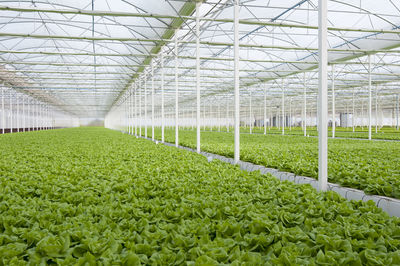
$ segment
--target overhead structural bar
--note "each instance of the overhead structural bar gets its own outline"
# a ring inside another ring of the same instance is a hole
[[[0,32],[0,37],[18,37],[23,38],[46,39],[60,39],[73,40],[96,41],[111,41],[128,42],[132,42],[160,44],[173,43],[173,40],[169,39],[159,39],[124,37],[101,37],[79,36],[55,35],[26,34],[16,33],[12,33]],[[272,49],[282,50],[301,51],[318,51],[318,48],[310,47],[288,46],[249,44],[239,44],[240,47],[247,48]],[[345,49],[331,48],[327,51],[334,52],[339,52],[369,54],[369,53],[386,52],[390,51],[390,49],[386,50],[386,49],[373,50],[363,49]],[[200,44],[210,46],[234,46],[234,43],[228,42],[200,41]],[[180,43],[185,44],[196,44],[196,41],[189,41],[181,40]]]
[[[58,14],[70,14],[94,16],[98,16],[105,17],[103,16],[122,17],[135,17],[148,18],[163,19],[196,20],[196,16],[174,15],[169,15],[149,13],[135,13],[125,12],[105,11],[95,10],[73,9],[58,9],[34,8],[30,7],[28,8],[22,7],[0,6],[0,10],[6,11],[27,12],[57,13]],[[318,26],[289,23],[283,23],[258,20],[239,20],[238,23],[248,25],[266,26],[308,29],[318,30]],[[341,31],[354,32],[377,33],[381,33],[400,34],[400,30],[373,29],[355,28],[333,27],[327,27],[327,31]],[[200,17],[201,21],[214,22],[234,23],[234,19],[224,19]]]

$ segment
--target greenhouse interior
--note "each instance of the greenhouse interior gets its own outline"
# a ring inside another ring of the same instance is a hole
[[[400,2],[396,0],[66,0],[0,0],[0,9],[0,265],[400,265],[400,132],[399,128],[400,80]]]

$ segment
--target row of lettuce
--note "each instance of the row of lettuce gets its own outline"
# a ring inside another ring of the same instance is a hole
[[[400,199],[400,142],[394,142],[341,139],[329,139],[328,167],[329,181],[344,186],[362,190],[369,194],[381,195]],[[318,139],[295,136],[267,135],[257,134],[241,134],[241,160],[293,173],[297,175],[306,176],[317,178],[318,170]],[[219,132],[201,132],[201,150],[222,155],[233,158],[234,146],[233,133]],[[181,130],[179,134],[179,143],[184,146],[196,148],[196,132],[191,130]],[[165,142],[175,142],[175,134],[173,129],[165,129]],[[155,138],[161,140],[161,131],[158,127],[155,131]],[[148,131],[149,137],[152,131]],[[144,129],[141,134],[144,135]]]
[[[209,162],[202,156],[110,130],[96,128],[92,129],[65,129],[48,132],[32,132],[0,136],[1,151],[0,170],[0,265],[48,265],[56,263],[63,265],[141,265],[217,265],[222,264],[243,265],[274,265],[278,264],[293,265],[389,265],[400,264],[400,219],[391,217],[376,207],[373,203],[349,202],[332,192],[318,193],[310,185],[298,185],[288,182],[281,182],[270,176],[241,171],[238,167],[215,161]]]
[[[285,127],[284,134],[282,128],[274,127],[269,127],[265,128],[256,126],[251,128],[251,133],[256,134],[281,135],[289,135],[304,136],[304,132],[303,128],[299,127]],[[337,127],[335,131],[335,138],[346,138],[367,139],[369,138],[368,127],[356,128],[353,132],[352,128]],[[373,126],[371,134],[372,139],[381,140],[400,140],[400,130],[393,127],[384,126],[386,127],[379,127],[376,132]],[[206,127],[201,127],[201,131],[228,132],[233,132],[235,128],[231,127],[227,127],[225,124],[220,126]],[[316,127],[306,127],[306,137],[314,137],[318,136],[318,132]],[[240,133],[250,133],[250,126],[244,126],[240,128]],[[190,126],[180,127],[184,130],[189,130],[195,128]],[[332,128],[328,128],[328,137],[332,137]],[[151,131],[151,125],[147,128]]]

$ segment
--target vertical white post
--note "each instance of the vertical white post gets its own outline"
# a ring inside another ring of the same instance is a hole
[[[229,131],[229,125],[230,127],[229,118],[229,102],[227,98],[226,113],[226,129],[228,133]]]
[[[285,128],[286,124],[285,121],[286,123],[285,119],[286,121],[285,112],[285,86],[284,79],[282,79],[282,135],[286,134],[285,133]]]
[[[289,129],[291,132],[292,126],[292,97],[290,97],[289,100],[289,122],[288,120],[289,124]]]
[[[164,129],[165,131],[165,125],[164,102],[164,58],[163,51],[161,51],[161,65],[160,63],[161,69],[161,136],[161,140],[163,144],[165,140]]]
[[[155,122],[154,113],[154,98],[155,94],[154,79],[154,59],[151,63],[151,67],[152,85],[152,103],[151,110],[152,116],[151,114],[152,131],[152,138],[153,142],[155,140],[154,133],[154,126]]]
[[[174,46],[175,54],[175,146],[178,147],[179,145],[179,120],[178,122],[179,116],[179,96],[178,73],[178,44],[177,29],[175,32],[175,48]]]
[[[5,89],[3,85],[2,86],[2,134],[6,133],[5,132],[5,113],[4,98],[5,98],[4,91]]]
[[[200,153],[200,26],[199,11],[201,3],[199,0],[197,3],[196,1],[196,110],[196,149],[197,153]]]
[[[364,113],[363,104],[363,100],[361,100],[361,122],[360,122],[362,130],[363,130],[364,124]]]
[[[335,101],[336,100],[335,97],[336,97],[335,92],[335,73],[334,66],[332,63],[332,78],[331,76],[332,86],[331,84],[332,88],[332,138],[335,138],[336,122],[336,118]]]
[[[355,119],[355,95],[354,90],[355,90],[353,87],[352,98],[352,130],[354,134],[355,130],[355,125],[354,127]]]
[[[218,113],[218,132],[222,131],[221,130],[221,111],[220,113],[221,109],[220,107],[221,103],[220,102],[216,103],[218,104],[218,111],[217,109]]]
[[[368,118],[369,116],[368,122],[369,126],[368,131],[368,137],[370,141],[372,138],[372,134],[371,130],[372,126],[372,95],[371,76],[371,56],[369,53],[368,58],[368,85],[369,95],[368,114]]]
[[[214,125],[213,121],[212,117],[213,118],[212,104],[210,101],[209,110],[209,117],[210,115],[209,119],[210,118],[209,120],[210,124],[209,122],[210,127],[210,131],[213,131],[213,123]]]
[[[26,118],[25,103],[25,96],[23,96],[22,101],[22,105],[23,121],[23,132],[25,132],[26,124]]]
[[[128,125],[128,134],[131,135],[131,121],[132,123],[131,114],[131,94],[129,89],[128,88],[127,95],[127,101],[126,99],[128,107],[127,113]]]
[[[234,0],[234,103],[235,107],[234,114],[234,154],[234,164],[238,163],[240,159],[240,100],[239,96],[240,91],[239,84],[239,0]]]
[[[375,91],[375,133],[379,132],[378,131],[378,104],[378,86],[376,86]]]
[[[399,95],[396,95],[396,129],[399,130]]]
[[[307,136],[307,108],[306,89],[306,74],[304,71],[304,78],[303,83],[304,81],[303,90],[303,123],[304,129],[303,127],[304,135],[305,136]]]
[[[249,131],[250,129],[250,134],[252,134],[253,119],[252,116],[252,93],[250,89],[250,95],[249,110],[249,121],[250,127]]]
[[[139,80],[138,87],[137,89],[139,90],[138,98],[139,104],[138,108],[139,110],[139,136],[142,136],[142,92],[141,88],[142,84],[141,80]]]
[[[147,116],[147,74],[148,73],[144,72],[144,131],[145,129],[144,135],[145,133],[144,137],[147,138],[147,123],[148,125]]]
[[[134,92],[132,86],[130,89],[130,106],[131,106],[130,110],[131,114],[130,112],[131,128],[131,135],[134,135],[134,124],[135,126],[134,117]]]
[[[267,121],[266,116],[267,118],[267,99],[266,94],[267,88],[267,84],[265,84],[264,89],[264,120],[263,118],[264,122],[264,135],[266,135],[267,126],[266,125]]]
[[[10,133],[14,132],[13,131],[13,117],[12,102],[12,91],[10,88],[10,107],[9,105],[10,113]]]
[[[319,32],[318,36],[319,58],[319,78],[318,101],[318,114],[319,122],[318,120],[319,128],[318,134],[319,142],[319,150],[318,157],[319,155],[318,172],[318,186],[320,191],[326,191],[327,187],[328,171],[328,153],[327,124],[328,110],[327,106],[328,102],[327,87],[327,71],[328,63],[327,36],[327,0],[319,0],[319,17]]]
[[[33,130],[36,131],[38,130],[37,124],[38,126],[37,111],[37,107],[38,103],[35,99],[32,103],[33,104],[32,108],[33,112],[33,120],[32,122],[33,126]]]
[[[19,100],[18,93],[16,93],[16,122],[17,132],[19,132],[20,123],[19,119],[20,121],[19,106]]]
[[[134,92],[133,90],[134,96],[134,118],[135,132],[135,136],[137,136],[138,130],[138,112],[137,95],[137,87],[135,82],[134,87]]]

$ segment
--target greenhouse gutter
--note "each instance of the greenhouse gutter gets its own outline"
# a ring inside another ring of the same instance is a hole
[[[361,200],[365,202],[372,200],[376,206],[391,216],[400,217],[400,200],[388,197],[376,195],[368,195],[363,191],[356,189],[340,186],[340,185],[328,182],[328,191],[333,191],[337,193],[347,200]],[[248,162],[240,161],[236,164],[243,170],[249,172],[258,171],[262,174],[269,174],[282,181],[289,181],[298,184],[309,184],[318,191],[318,180],[310,177],[299,176],[289,172],[284,172],[273,168],[269,168]],[[206,157],[210,162],[214,159],[235,165],[233,158],[230,158],[216,154],[205,152],[201,152],[200,154]],[[179,145],[178,148],[197,153],[196,150],[183,146]],[[163,144],[168,146],[175,147],[175,143],[164,142]],[[142,138],[152,141],[151,138],[141,137]],[[159,140],[154,142],[159,143]]]

